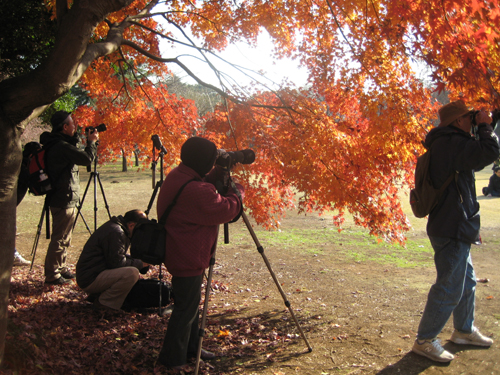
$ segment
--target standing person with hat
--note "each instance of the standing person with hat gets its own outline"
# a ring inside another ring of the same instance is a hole
[[[79,201],[79,194],[80,186],[78,165],[87,166],[91,164],[96,155],[98,135],[97,131],[88,134],[86,147],[83,151],[77,147],[79,138],[76,132],[76,127],[70,113],[63,111],[56,111],[51,119],[52,131],[41,133],[40,141],[46,150],[46,164],[53,191],[49,193],[47,197],[52,219],[52,233],[45,260],[45,283],[56,285],[68,284],[75,276],[69,269],[66,264],[67,249],[70,245],[73,227],[76,217],[76,207]]]
[[[434,258],[437,274],[436,283],[432,285],[418,329],[417,338],[413,346],[413,352],[439,362],[449,362],[455,357],[441,346],[437,338],[452,314],[454,330],[449,340],[455,343],[489,347],[494,342],[490,338],[483,336],[474,325],[476,279],[470,254],[471,244],[480,244],[479,232],[480,228],[479,207],[476,196],[474,171],[480,170],[498,158],[499,154],[498,138],[493,131],[491,118],[485,111],[470,111],[463,101],[459,100],[442,106],[439,111],[440,124],[428,133],[425,140],[425,147],[431,151],[430,170],[431,179],[435,188],[439,188],[451,174],[457,174],[455,180],[444,191],[438,204],[428,216],[427,233],[435,253]],[[471,136],[473,121],[478,124],[477,129],[478,138]]]
[[[167,219],[165,226],[167,230],[165,264],[172,277],[172,284],[174,296],[174,305],[158,361],[169,368],[177,370],[186,370],[187,359],[196,357],[199,341],[199,307],[201,296],[201,288],[204,270],[209,267],[210,260],[215,250],[219,225],[230,222],[237,217],[242,209],[242,203],[234,190],[230,187],[225,195],[218,194],[215,186],[218,182],[218,173],[224,173],[219,166],[214,167],[218,154],[215,143],[200,137],[191,137],[181,147],[181,163],[169,173],[163,183],[158,197],[157,208],[158,217],[162,216],[183,185],[185,185]],[[214,353],[202,350],[201,359],[206,360],[214,358]],[[242,198],[244,191],[242,185],[236,184]]]

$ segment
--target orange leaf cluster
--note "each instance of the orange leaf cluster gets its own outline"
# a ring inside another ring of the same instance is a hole
[[[197,2],[182,0],[162,3],[161,12],[167,22],[159,25],[157,16],[137,19],[126,28],[124,38],[136,44],[138,49],[127,47],[95,62],[86,72],[82,83],[97,104],[97,110],[82,108],[78,114],[82,125],[109,124],[109,131],[101,135],[105,159],[118,155],[121,149],[136,147],[149,148],[151,134],[158,134],[170,151],[166,165],[177,162],[178,150],[185,138],[194,133],[208,137],[227,150],[253,148],[258,157],[254,164],[233,170],[233,175],[247,186],[247,206],[256,220],[269,227],[278,227],[281,215],[297,202],[300,211],[331,212],[335,223],[340,229],[348,212],[356,224],[366,227],[373,234],[390,241],[403,243],[409,224],[401,208],[399,191],[413,183],[412,174],[416,157],[423,151],[420,142],[435,120],[438,106],[415,70],[424,65],[428,66],[436,88],[448,90],[450,98],[463,97],[470,104],[492,109],[500,104],[498,68],[500,55],[498,0],[474,0],[470,2],[454,0],[352,1],[342,0],[250,2],[214,1]],[[277,92],[252,90],[252,95],[244,97],[242,90],[227,86],[220,87],[234,103],[198,119],[192,102],[174,97],[160,82],[168,71],[159,61],[146,58],[140,48],[158,56],[160,35],[173,37],[179,28],[190,31],[207,51],[219,51],[235,41],[245,41],[254,45],[260,32],[265,29],[274,43],[273,56],[296,58],[309,72],[308,87],[300,89],[283,85]],[[146,7],[147,0],[137,0],[127,7],[108,16],[110,23],[127,22],[127,17],[136,15]],[[98,43],[105,38],[109,29],[108,23],[104,22],[96,28],[92,43]],[[132,80],[131,71],[148,72],[150,81],[141,75]]]

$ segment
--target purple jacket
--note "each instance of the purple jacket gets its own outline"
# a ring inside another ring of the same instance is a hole
[[[189,180],[196,179],[185,186],[176,203],[169,215],[165,226],[167,230],[165,264],[168,270],[173,276],[188,277],[201,275],[208,266],[212,254],[215,248],[218,232],[218,225],[229,222],[239,214],[242,204],[235,192],[231,190],[224,196],[220,195],[213,184],[201,179],[199,175],[192,169],[181,163],[178,167],[174,168],[167,176],[161,187],[157,204],[157,214],[160,219],[182,185]],[[216,170],[217,166],[205,179],[210,180]],[[242,186],[238,184],[238,188],[243,196],[244,191]]]

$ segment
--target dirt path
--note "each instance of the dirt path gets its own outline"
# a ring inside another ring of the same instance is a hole
[[[446,341],[453,331],[450,321],[440,336],[446,349],[455,354],[456,358],[450,365],[440,365],[410,352],[429,288],[435,277],[434,267],[401,268],[373,262],[354,262],[337,259],[338,245],[323,246],[320,253],[302,253],[270,247],[265,252],[284,290],[313,350],[310,354],[303,340],[297,337],[292,345],[284,345],[278,352],[271,351],[258,354],[251,358],[239,358],[224,365],[230,372],[269,374],[450,374],[500,374],[499,324],[500,314],[498,275],[500,256],[498,248],[474,247],[473,258],[478,278],[487,278],[490,282],[477,284],[476,323],[483,333],[497,340],[489,350],[456,345]],[[216,294],[212,304],[237,311],[234,317],[224,313],[213,322],[225,327],[232,327],[239,316],[262,319],[279,330],[294,335],[298,332],[259,253],[254,249],[233,249],[229,245],[218,252],[218,277],[231,288],[226,295]],[[493,229],[482,232],[485,239],[494,234]]]

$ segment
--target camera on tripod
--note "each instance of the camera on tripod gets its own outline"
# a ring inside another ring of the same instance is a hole
[[[95,127],[89,126],[85,128],[85,133],[88,134],[92,134],[95,132],[93,131],[102,132],[106,131],[107,128],[105,124],[103,123],[102,123]]]
[[[152,150],[156,149],[160,151],[161,153],[166,154],[167,152],[166,148],[163,145],[158,135],[152,135],[151,140],[152,140],[154,149]]]
[[[252,164],[255,160],[255,154],[253,150],[249,149],[238,151],[231,151],[227,152],[222,149],[217,150],[217,154],[218,152],[217,158],[215,164],[220,166],[226,169],[231,169],[234,165],[238,163],[245,164]]]

